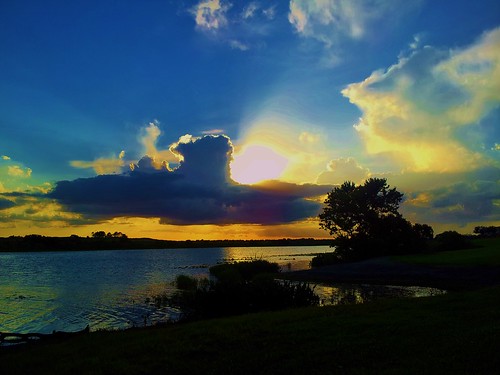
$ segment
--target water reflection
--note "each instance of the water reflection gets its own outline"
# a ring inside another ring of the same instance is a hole
[[[320,298],[321,305],[331,305],[358,304],[372,301],[376,299],[385,298],[392,298],[411,297],[411,298],[432,296],[444,294],[447,292],[437,288],[414,286],[368,285],[370,284],[346,284],[333,286],[329,285],[319,284],[315,286],[315,291]]]

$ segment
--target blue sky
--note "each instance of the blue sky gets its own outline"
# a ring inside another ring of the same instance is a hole
[[[48,234],[88,234],[93,230],[111,228],[135,235],[169,238],[325,236],[315,220],[323,195],[329,188],[348,179],[360,184],[367,177],[382,176],[406,195],[403,212],[411,221],[430,223],[436,230],[455,229],[469,233],[475,225],[498,224],[500,220],[499,153],[500,53],[500,4],[496,1],[441,1],[409,0],[349,1],[333,0],[243,1],[19,1],[0,4],[0,235],[37,233]],[[208,186],[217,179],[219,195],[207,193],[211,200],[200,201],[200,185]],[[96,202],[83,199],[79,183],[91,186]],[[150,201],[152,191],[182,204],[172,206],[170,200]],[[114,186],[114,205],[101,199]],[[272,196],[280,199],[273,212],[266,209]],[[192,192],[193,196],[180,199],[175,189]],[[175,188],[169,183],[175,175],[184,180]],[[135,177],[120,186],[112,178]],[[192,209],[192,220],[176,213]],[[192,208],[206,205],[204,212]],[[155,204],[159,209],[141,209]]]

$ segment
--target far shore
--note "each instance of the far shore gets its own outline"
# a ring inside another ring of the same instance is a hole
[[[102,238],[73,236],[67,237],[52,237],[37,235],[28,235],[26,236],[20,236],[0,237],[0,252],[68,251],[116,250],[164,249],[193,248],[236,247],[261,247],[284,246],[329,246],[331,243],[331,239],[297,238],[299,239],[292,238],[253,240],[187,240],[183,241],[169,240],[162,240],[147,238],[107,237]]]

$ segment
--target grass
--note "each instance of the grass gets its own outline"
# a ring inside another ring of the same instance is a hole
[[[402,262],[426,265],[464,266],[500,266],[500,238],[478,239],[473,240],[473,244],[474,248],[461,250],[437,252],[436,253],[400,256],[395,256],[391,258]]]
[[[362,305],[348,305],[325,308],[305,308],[276,312],[255,314],[147,329],[112,332],[98,332],[60,342],[44,343],[17,348],[0,349],[0,374],[150,374],[157,373],[180,374],[370,374],[438,374],[487,374],[497,372],[500,365],[498,350],[500,344],[500,286],[487,289],[450,294],[431,298],[384,300]]]

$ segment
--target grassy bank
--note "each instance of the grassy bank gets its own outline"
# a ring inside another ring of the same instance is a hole
[[[231,318],[212,320],[159,328],[114,332],[99,332],[60,342],[46,343],[13,349],[0,349],[0,374],[107,374],[111,373],[128,374],[166,373],[173,374],[322,374],[339,373],[356,374],[363,373],[410,374],[414,373],[483,374],[496,373],[500,365],[497,350],[500,344],[500,287],[451,294],[429,298],[378,301],[371,304],[290,310],[279,312],[254,314]]]
[[[484,238],[482,239],[476,239],[471,242],[474,248],[461,250],[437,252],[436,253],[401,256],[394,256],[393,259],[407,263],[426,265],[451,266],[500,266],[500,238]]]

